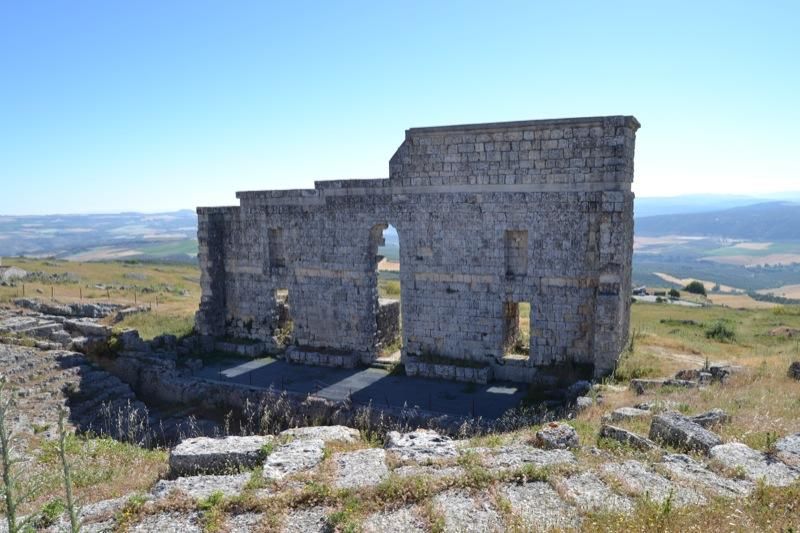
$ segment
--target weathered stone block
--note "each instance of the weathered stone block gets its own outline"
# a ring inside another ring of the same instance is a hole
[[[199,473],[225,473],[245,469],[254,468],[263,458],[263,452],[264,446],[273,442],[275,437],[269,436],[255,436],[241,437],[232,436],[218,439],[204,437],[192,438],[184,440],[170,452],[169,461],[170,468],[173,474],[181,476],[191,475]]]
[[[708,454],[713,447],[723,443],[719,436],[677,412],[669,411],[653,416],[649,436],[651,440],[663,442],[684,450],[695,450]]]

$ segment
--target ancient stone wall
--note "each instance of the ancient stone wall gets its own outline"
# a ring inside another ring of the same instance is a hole
[[[315,182],[315,189],[239,192],[239,207],[198,208],[202,299],[196,322],[200,333],[269,340],[277,333],[280,312],[278,292],[288,291],[293,343],[301,349],[356,353],[366,362],[375,357],[378,340],[377,249],[388,223],[399,231],[403,355],[431,355],[493,366],[497,377],[532,382],[541,369],[582,368],[599,376],[612,370],[628,333],[633,225],[632,181],[635,132],[640,125],[633,117],[617,116],[410,129],[390,163],[390,179]],[[504,357],[508,341],[508,304],[531,302],[529,357]]]

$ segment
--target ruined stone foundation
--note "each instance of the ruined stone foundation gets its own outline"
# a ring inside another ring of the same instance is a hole
[[[633,169],[635,133],[640,124],[631,116],[609,116],[409,129],[389,164],[389,179],[318,181],[313,189],[238,192],[239,206],[198,208],[202,298],[196,324],[201,334],[266,341],[276,351],[319,354],[318,360],[371,363],[393,329],[387,316],[402,322],[402,358],[463,368],[488,369],[492,378],[533,383],[545,373],[586,377],[605,375],[612,371],[628,335],[633,231]],[[377,250],[389,223],[397,229],[400,242],[400,313],[382,312],[378,297]]]

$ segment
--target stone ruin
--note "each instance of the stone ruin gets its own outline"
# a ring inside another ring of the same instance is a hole
[[[237,192],[240,206],[197,208],[202,299],[195,321],[200,334],[263,342],[292,361],[337,366],[373,363],[386,340],[385,329],[401,329],[403,361],[451,361],[454,366],[489,368],[495,379],[532,383],[548,371],[578,377],[597,377],[611,372],[625,344],[629,328],[633,231],[633,170],[635,134],[640,125],[632,115],[497,123],[409,129],[390,163],[389,179],[316,181],[314,189]],[[383,231],[391,224],[397,229],[400,245],[401,303],[395,312],[380,311],[377,266]],[[522,302],[531,304],[528,354],[509,356],[509,347],[519,336],[519,309]]]

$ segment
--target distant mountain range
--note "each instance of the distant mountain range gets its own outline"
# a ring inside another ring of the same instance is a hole
[[[643,217],[671,214],[694,213],[716,211],[768,202],[789,202],[800,203],[800,192],[783,192],[756,196],[708,194],[686,195],[671,197],[637,197],[634,203],[635,217]]]
[[[758,241],[800,241],[800,203],[784,202],[768,202],[705,212],[673,214],[639,217],[635,221],[635,232],[637,236],[657,236],[670,235],[714,237]]]

